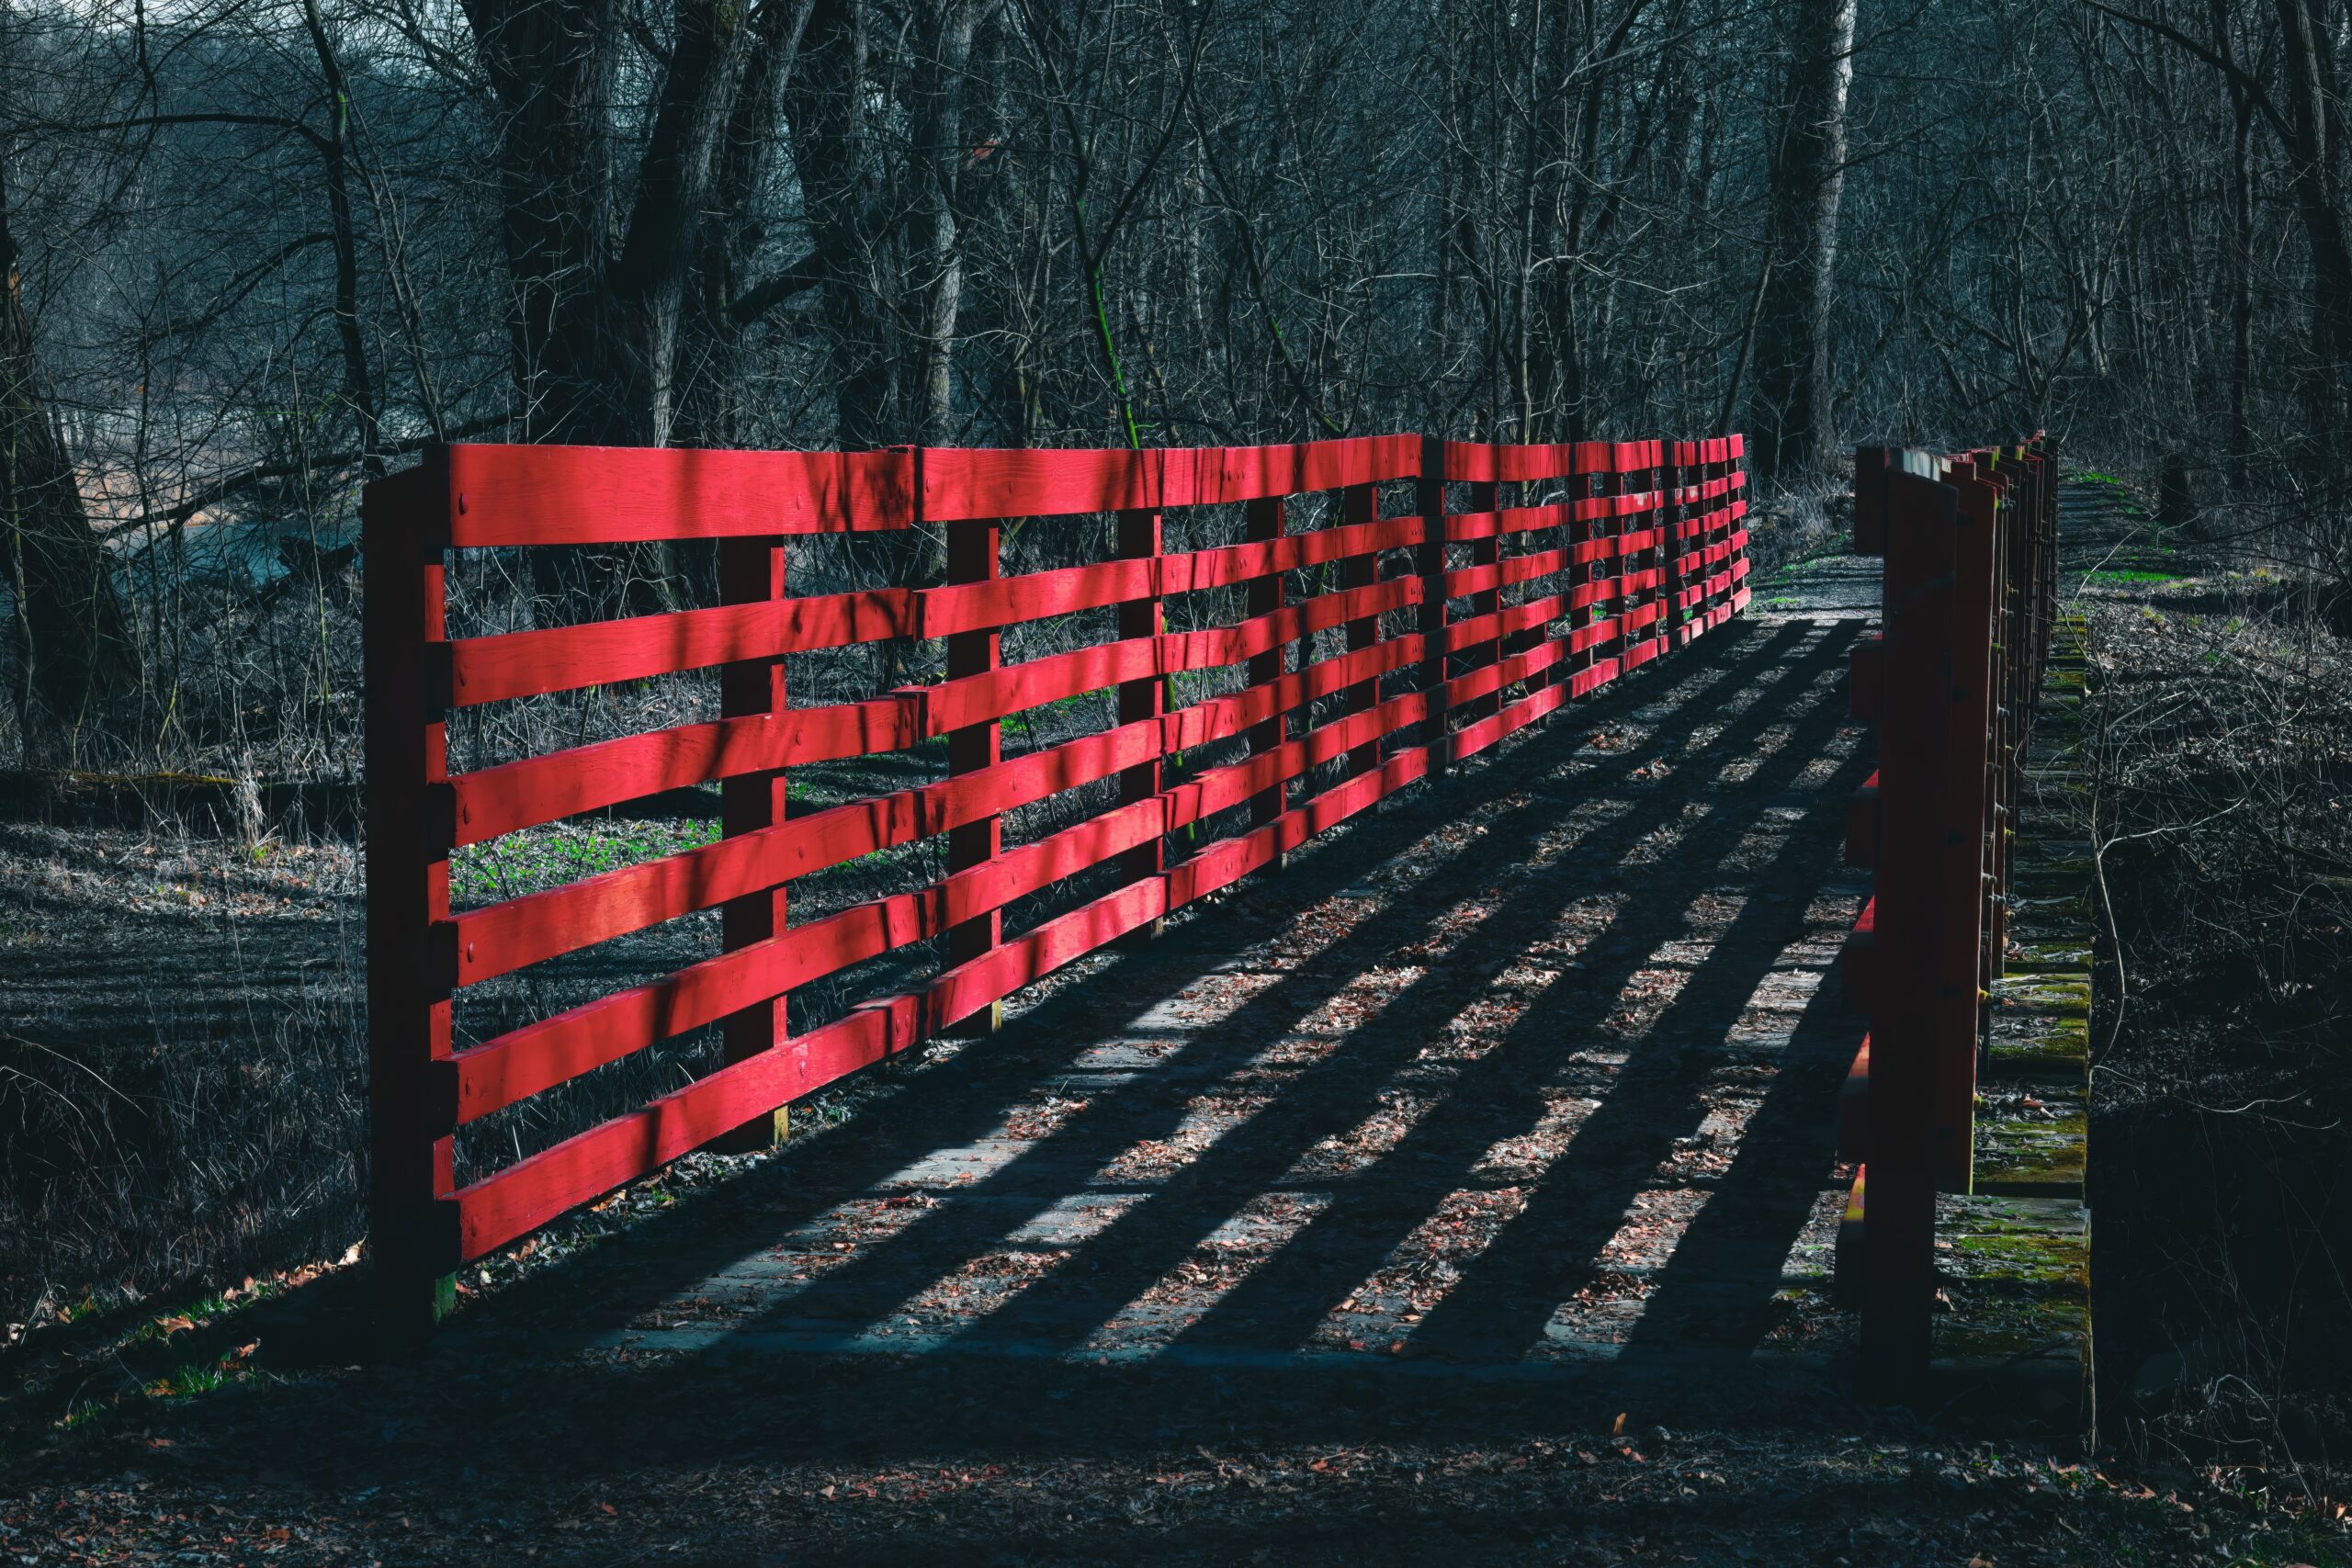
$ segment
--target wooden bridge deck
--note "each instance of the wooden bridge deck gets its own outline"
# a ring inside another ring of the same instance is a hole
[[[1534,1371],[1625,1359],[1715,1365],[1760,1354],[1803,1367],[1847,1347],[1852,1324],[1827,1303],[1836,1218],[1834,1102],[1859,1030],[1828,976],[1866,882],[1841,863],[1844,801],[1870,766],[1844,699],[1845,651],[1864,627],[1833,609],[1826,617],[1764,615],[1539,730],[1459,777],[1395,803],[1134,950],[1081,964],[1022,998],[995,1040],[941,1049],[870,1113],[813,1137],[692,1207],[560,1269],[560,1286],[484,1303],[450,1337],[598,1358],[865,1352],[1241,1367],[1359,1360]]]

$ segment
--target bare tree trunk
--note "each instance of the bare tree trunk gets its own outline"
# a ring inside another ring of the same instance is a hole
[[[974,0],[926,0],[922,15],[922,42],[917,67],[930,76],[930,85],[921,89],[923,118],[918,139],[924,221],[923,336],[918,393],[919,438],[927,444],[946,445],[954,435],[953,359],[963,284],[963,261],[958,223],[958,186],[965,158],[963,126],[966,88],[978,10]]]
[[[15,602],[11,693],[29,762],[49,766],[76,763],[96,737],[119,738],[118,705],[135,684],[137,659],[113,580],[111,558],[91,525],[62,434],[49,404],[22,298],[17,247],[10,224],[6,167],[0,164],[0,278],[5,278],[5,301],[0,301],[0,545],[6,545],[6,586]]]
[[[1767,478],[1785,478],[1820,466],[1832,443],[1827,351],[1846,142],[1845,110],[1851,73],[1856,0],[1794,0],[1782,119],[1771,162],[1767,225],[1767,277],[1756,345],[1756,392],[1750,413],[1755,467]]]
[[[671,440],[680,400],[680,354],[690,285],[708,250],[705,240],[747,62],[775,25],[764,14],[782,0],[750,8],[726,0],[686,0],[676,7],[675,36],[661,74],[650,129],[632,182],[625,188],[614,165],[621,111],[615,101],[625,21],[610,0],[467,0],[467,13],[502,109],[502,232],[512,278],[511,343],[523,419],[534,436],[573,443],[662,446]],[[659,550],[533,551],[535,587],[556,608],[645,611],[675,607],[675,583]],[[770,305],[790,292],[768,289],[762,297]]]
[[[2275,0],[2286,53],[2282,85],[2289,101],[2288,152],[2291,167],[2290,189],[2310,251],[2313,362],[2306,378],[2311,461],[2328,461],[2345,413],[2346,372],[2352,370],[2352,249],[2337,192],[2332,143],[2339,130],[2332,59],[2328,58],[2326,17],[2313,15],[2322,0]]]
[[[364,473],[372,479],[387,471],[380,450],[379,400],[360,325],[356,240],[350,190],[350,96],[345,75],[316,0],[304,0],[303,18],[328,94],[329,128],[321,143],[335,268],[334,312],[345,377],[340,395],[353,419]]]
[[[847,449],[867,449],[908,439],[899,404],[882,295],[885,242],[867,112],[868,45],[865,0],[819,0],[804,35],[802,65],[788,92],[791,146],[805,207],[820,256],[822,314],[831,343],[837,420],[835,443]]]
[[[750,439],[742,371],[744,333],[772,304],[808,288],[816,278],[814,262],[808,259],[760,283],[751,276],[765,234],[752,209],[772,177],[779,147],[778,128],[786,85],[792,81],[814,0],[769,0],[753,17],[754,39],[720,152],[710,219],[702,227],[686,310],[682,321],[672,439],[682,446],[738,446]]]

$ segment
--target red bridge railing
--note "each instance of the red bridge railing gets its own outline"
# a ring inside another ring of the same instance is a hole
[[[1848,861],[1873,868],[1874,889],[1844,953],[1845,986],[1870,1022],[1841,1104],[1840,1151],[1860,1166],[1840,1235],[1840,1276],[1861,1306],[1863,1378],[1884,1393],[1905,1390],[1929,1361],[1936,1193],[1972,1190],[1975,1085],[1985,1050],[1987,1005],[2007,949],[2007,898],[2028,733],[2051,644],[2055,612],[2057,460],[2055,444],[2040,435],[2016,446],[1935,457],[1921,452],[1860,447],[1856,457],[1855,550],[1883,557],[1883,635],[1857,647],[1850,670],[1853,715],[1879,724],[1880,768],[1856,795],[1848,822]]]
[[[1457,444],[1408,435],[1254,448],[1080,451],[903,449],[855,454],[454,446],[368,489],[365,507],[372,1243],[394,1320],[419,1325],[440,1310],[451,1271],[692,1149],[751,1129],[798,1097],[978,1014],[1039,976],[1250,873],[1309,838],[1720,624],[1748,602],[1742,438],[1543,446]],[[451,552],[716,540],[724,603],[711,608],[451,639],[444,605]],[[575,815],[718,781],[723,835],[708,845],[478,908],[451,908],[451,852]],[[720,672],[718,717],[449,773],[445,723],[454,710],[715,666]],[[452,1140],[459,1128],[671,1037],[717,1025],[724,1064],[639,1109],[457,1186]],[[718,953],[459,1048],[451,998],[469,987],[713,907],[722,911]],[[791,538],[921,527],[945,535],[945,581],[796,598],[786,584]],[[789,706],[784,656],[891,640],[944,640],[944,678],[846,703]],[[944,837],[943,876],[797,924],[786,917],[793,880],[874,852]],[[944,778],[804,813],[786,811],[786,770],[945,740]],[[900,947],[944,938],[936,976],[797,1035],[786,1029],[786,994]],[[1112,514],[1113,557],[1066,570],[1001,575],[1002,527]],[[1049,749],[1004,757],[1001,721],[1062,699],[1115,691],[1115,723]],[[1087,611],[1110,612],[1111,637],[1013,664],[1001,658],[1005,628]],[[1114,779],[1111,803],[1071,826],[1008,848],[1003,814],[1063,792]],[[1114,886],[1016,933],[1004,929],[1008,904],[1106,864]],[[1179,553],[1162,547],[1169,511],[1229,503],[1240,511],[1238,540]],[[1326,525],[1294,531],[1286,507],[1310,492],[1334,492]],[[1220,694],[1171,706],[1172,677],[1216,671]]]

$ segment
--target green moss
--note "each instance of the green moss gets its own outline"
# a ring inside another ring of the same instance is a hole
[[[2088,1017],[2091,999],[2089,980],[2078,976],[2057,976],[2027,973],[2008,975],[1994,982],[1996,1017],[2016,1014],[2035,1014],[2065,1017]]]
[[[2047,1348],[2083,1345],[2088,1326],[2088,1237],[2075,1204],[2046,1199],[1977,1197],[1951,1201],[1939,1225],[1939,1265],[1954,1311],[1935,1322],[1937,1355],[1951,1359],[2007,1360]]]
[[[2056,973],[2071,975],[2087,972],[2093,953],[2086,943],[2059,941],[2022,943],[2010,962],[2013,970],[2029,976]]]
[[[2015,1120],[1980,1119],[1976,1128],[1974,1189],[1978,1193],[2073,1194],[2081,1191],[2086,1162],[2086,1116],[2077,1113],[2044,1120]]]
[[[1989,1044],[1989,1076],[1998,1077],[2078,1077],[2086,1071],[2089,1059],[2089,1034],[2087,1018],[2068,1018],[2043,1021],[2026,1036],[2004,1038],[1996,1035]]]
[[[2006,1362],[2021,1358],[2059,1339],[2071,1339],[2081,1334],[2084,1325],[2078,1321],[2017,1326],[1989,1326],[1964,1320],[1938,1321],[1933,1329],[1933,1357],[1942,1360]]]
[[[2038,1227],[2019,1226],[1960,1234],[1952,1238],[1964,1269],[1972,1278],[2026,1284],[2061,1292],[2065,1299],[2078,1301],[2086,1298],[2088,1261],[2086,1242],[2080,1230],[2062,1231]]]

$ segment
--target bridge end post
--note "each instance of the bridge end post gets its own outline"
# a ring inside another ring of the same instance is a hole
[[[1939,705],[1905,697],[1949,688],[1957,493],[1950,487],[1908,470],[1892,477],[1884,522],[1884,651],[1887,700],[1881,726],[1881,829],[1870,1007],[1871,1061],[1865,1161],[1868,1200],[1861,1285],[1860,1382],[1871,1397],[1901,1400],[1917,1388],[1929,1359],[1938,1171],[1928,1136],[1935,1114],[1940,934],[1937,889],[1946,831],[1941,781],[1946,773],[1948,728]]]
[[[448,858],[457,830],[447,771],[446,713],[451,694],[447,644],[445,569],[455,497],[447,448],[434,448],[420,467],[368,484],[362,504],[367,960],[369,1146],[368,1237],[376,1330],[391,1348],[418,1341],[453,1308],[460,1244],[451,1196],[457,1112],[450,1016],[457,964],[449,921]]]

